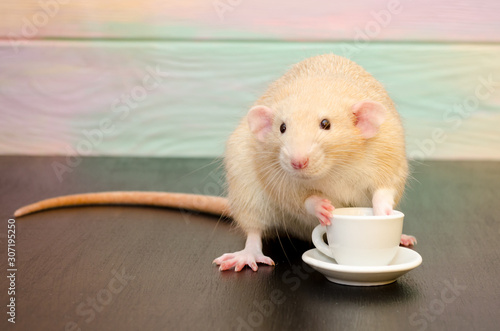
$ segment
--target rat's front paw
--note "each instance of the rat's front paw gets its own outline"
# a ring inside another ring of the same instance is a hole
[[[416,244],[417,243],[417,239],[414,236],[402,234],[400,242],[400,245],[405,246],[412,246]]]
[[[261,263],[274,266],[275,264],[273,260],[262,253],[257,251],[253,252],[250,250],[244,249],[244,250],[232,253],[228,253],[224,254],[218,258],[217,258],[212,262],[220,266],[220,271],[228,270],[233,268],[237,272],[241,271],[247,264],[253,271],[257,271],[258,269],[257,263]]]
[[[330,225],[331,223],[330,217],[333,217],[332,211],[335,209],[329,200],[321,198],[321,197],[313,195],[306,199],[305,204],[306,210],[312,215],[316,216],[321,224],[322,225]]]
[[[393,209],[391,204],[387,203],[386,204],[382,204],[374,205],[373,208],[373,212],[375,216],[383,216],[390,215],[393,213]]]

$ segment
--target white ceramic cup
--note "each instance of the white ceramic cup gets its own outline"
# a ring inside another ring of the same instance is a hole
[[[393,211],[392,215],[384,216],[373,216],[373,208],[338,208],[333,211],[333,216],[331,220],[331,225],[327,226],[318,225],[313,231],[312,236],[313,243],[320,252],[336,260],[337,264],[357,266],[381,266],[388,265],[395,256],[398,249],[402,232],[404,214],[399,211]],[[327,233],[328,245],[324,242],[323,235]]]

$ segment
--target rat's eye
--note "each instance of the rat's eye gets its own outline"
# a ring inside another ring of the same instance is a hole
[[[283,134],[286,130],[286,124],[284,123],[282,123],[280,127],[280,132]]]
[[[323,119],[320,123],[320,128],[324,130],[329,130],[330,128],[330,124],[329,120],[325,119]]]

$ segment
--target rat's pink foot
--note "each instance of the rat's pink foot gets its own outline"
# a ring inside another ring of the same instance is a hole
[[[407,246],[412,246],[416,244],[417,243],[417,239],[413,236],[402,234],[401,238],[400,245]]]
[[[232,253],[228,253],[224,254],[218,258],[217,258],[212,262],[220,266],[220,271],[228,270],[233,268],[237,272],[241,271],[247,264],[253,271],[257,271],[258,269],[257,263],[261,263],[274,266],[275,264],[273,260],[262,253],[257,251],[253,252],[245,248],[244,250]]]
[[[244,249],[240,251],[233,253],[224,254],[220,257],[216,259],[212,262],[220,266],[220,271],[228,270],[233,268],[237,272],[241,271],[247,264],[254,272],[258,270],[257,262],[275,266],[275,264],[272,259],[262,254],[262,249],[261,236],[259,231],[248,231],[247,238]]]
[[[318,218],[321,225],[330,225],[331,221],[330,219],[333,215],[332,211],[335,209],[329,200],[320,197],[315,195],[312,195],[306,199],[305,204],[306,209],[310,214],[315,216]]]

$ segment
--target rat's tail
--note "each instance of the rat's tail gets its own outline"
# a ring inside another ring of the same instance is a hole
[[[159,192],[121,191],[112,192],[92,193],[69,195],[43,200],[23,207],[15,211],[14,216],[19,217],[28,214],[48,209],[69,206],[92,205],[142,205],[157,206],[175,208],[197,211],[218,215],[230,216],[228,202],[226,198],[220,197],[190,194]]]

